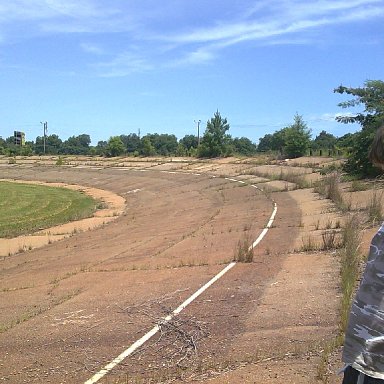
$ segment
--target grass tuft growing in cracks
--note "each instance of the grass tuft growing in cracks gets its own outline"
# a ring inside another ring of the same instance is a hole
[[[254,255],[254,251],[252,242],[250,238],[249,234],[244,234],[243,239],[239,240],[235,250],[234,257],[234,261],[246,263],[250,263],[253,262]]]

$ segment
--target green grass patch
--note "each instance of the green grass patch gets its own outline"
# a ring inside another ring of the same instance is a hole
[[[5,238],[13,237],[34,232],[41,229],[92,216],[96,208],[98,202],[83,193],[63,188],[45,186],[41,185],[14,183],[9,182],[0,182],[0,237]]]

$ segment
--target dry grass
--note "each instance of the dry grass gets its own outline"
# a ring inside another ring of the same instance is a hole
[[[248,233],[245,233],[243,237],[238,243],[235,250],[234,257],[234,261],[239,262],[247,263],[251,263],[253,260],[254,256],[254,252],[252,242]]]
[[[383,195],[383,191],[379,191],[375,188],[368,203],[367,208],[367,212],[369,221],[374,225],[378,222],[381,222],[383,219],[383,210],[382,205]]]

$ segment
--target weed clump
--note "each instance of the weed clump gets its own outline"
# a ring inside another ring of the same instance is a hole
[[[348,317],[355,289],[359,275],[359,266],[361,259],[360,251],[361,233],[360,222],[354,214],[347,221],[342,232],[342,244],[343,246],[339,253],[341,262],[341,285],[342,293],[341,318],[341,330],[343,333],[347,325]]]
[[[320,182],[316,183],[314,190],[318,193],[322,195],[326,198],[331,200],[341,211],[345,211],[350,210],[350,206],[344,201],[340,188],[339,189],[340,175],[337,173],[332,173],[324,177]]]
[[[58,166],[60,166],[64,165],[64,160],[60,155],[56,161],[56,165]]]
[[[369,219],[369,221],[373,223],[374,224],[383,220],[383,212],[382,205],[383,191],[379,192],[375,188],[367,206],[367,211]]]
[[[250,239],[249,235],[245,235],[243,239],[239,240],[235,250],[234,259],[234,261],[238,262],[249,263],[253,262],[254,255],[254,251],[252,242]]]

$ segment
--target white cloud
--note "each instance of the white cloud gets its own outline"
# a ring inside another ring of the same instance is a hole
[[[104,49],[98,45],[90,43],[81,43],[80,46],[82,50],[88,53],[99,55],[102,55],[106,53]]]
[[[354,116],[355,114],[349,111],[345,111],[345,112],[328,113],[324,113],[320,115],[314,115],[308,116],[307,120],[309,124],[312,123],[332,122],[336,122],[336,118],[338,117],[345,116]]]
[[[174,60],[165,64],[166,66],[173,67],[198,64],[205,64],[211,62],[215,60],[217,56],[213,49],[210,49],[206,47],[202,47],[197,49],[196,49],[186,53],[184,56],[179,59]]]
[[[133,21],[129,19],[122,8],[115,8],[110,5],[100,5],[100,3],[94,0],[13,0],[0,5],[0,31],[12,27],[12,32],[15,33],[15,27],[25,25],[29,30],[33,29],[35,34],[41,34],[48,35],[54,33],[80,33],[84,32],[93,33],[107,33],[131,29]],[[20,34],[20,38],[25,37],[25,29],[21,28],[24,34]]]
[[[104,62],[93,65],[99,71],[99,76],[104,77],[122,77],[127,76],[133,73],[139,73],[148,71],[153,69],[153,67],[145,58],[134,52],[123,52],[108,62]]]
[[[98,68],[110,69],[112,73],[129,73],[151,69],[156,67],[204,64],[214,61],[222,50],[228,47],[249,42],[265,45],[304,44],[313,43],[315,37],[320,39],[319,28],[375,18],[384,16],[384,5],[382,0],[319,0],[315,2],[304,0],[260,0],[240,2],[242,6],[237,6],[229,0],[223,0],[223,7],[217,2],[207,3],[199,1],[187,4],[182,0],[164,0],[164,4],[154,0],[139,0],[102,2],[94,0],[13,0],[0,3],[0,44],[4,44],[8,38],[23,39],[32,35],[80,34],[80,40],[85,40],[82,34],[91,32],[94,36],[105,35],[113,39],[113,34],[118,33],[122,43],[115,47],[115,58],[108,62],[98,64]],[[78,42],[83,51],[100,55],[106,53],[93,38],[92,43]],[[133,44],[138,44],[140,54],[127,54],[127,47]],[[201,17],[199,24],[205,26],[197,29],[193,12]],[[233,12],[220,12],[224,8],[228,10],[233,8]],[[202,4],[206,4],[203,14],[201,10]]]
[[[248,40],[258,40],[278,36],[282,36],[322,26],[360,20],[373,17],[377,17],[384,14],[384,5],[378,0],[319,1],[314,4],[312,2],[302,1],[289,1],[271,2],[274,11],[266,15],[259,15],[251,12],[252,17],[246,19],[233,22],[223,22],[210,27],[197,29],[185,34],[175,34],[164,38],[174,42],[187,44],[196,43],[210,43],[215,42],[223,46],[227,46]],[[263,4],[264,12],[267,5]],[[276,3],[281,4],[278,8]]]
[[[61,16],[78,17],[87,17],[96,16],[96,11],[91,2],[84,0],[80,2],[71,0],[66,1],[62,0],[14,0],[8,3],[0,5],[0,20],[11,22],[36,20],[35,21],[50,19]]]
[[[191,46],[189,58],[184,60],[185,63],[209,62],[217,55],[218,51],[227,47],[246,42],[256,42],[263,45],[290,44],[308,44],[313,43],[313,36],[319,38],[319,34],[308,37],[308,31],[327,26],[337,25],[379,17],[384,15],[384,5],[381,0],[320,0],[315,3],[304,0],[273,1],[258,2],[256,6],[250,7],[249,11],[243,13],[242,18],[233,17],[233,21],[221,22],[209,27],[195,29],[183,34],[174,34],[161,37],[165,40],[183,47]]]

